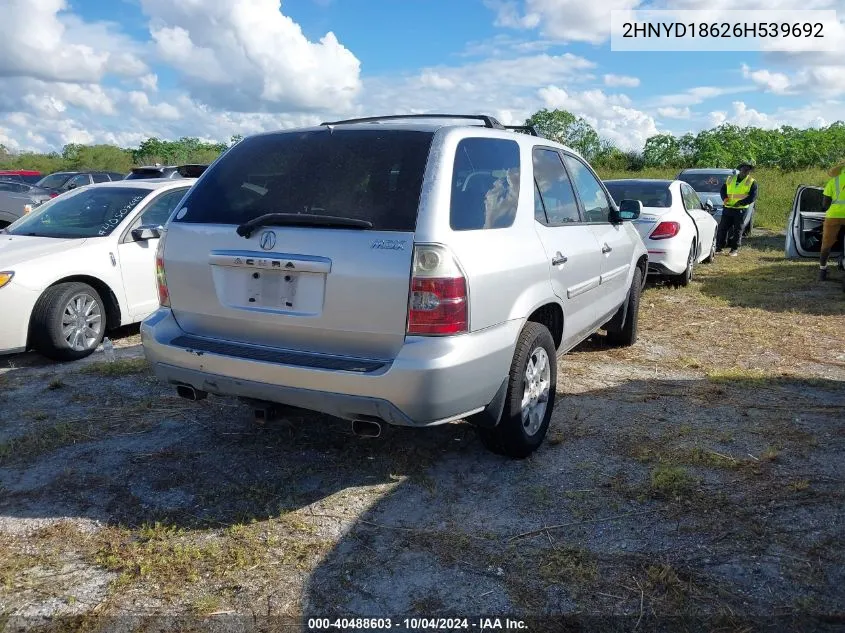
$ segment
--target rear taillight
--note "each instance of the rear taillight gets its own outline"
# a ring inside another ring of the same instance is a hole
[[[468,332],[468,303],[466,278],[449,250],[444,247],[435,245],[415,245],[409,303],[407,333],[411,335],[450,335]]]
[[[661,239],[666,239],[674,237],[679,233],[680,225],[678,222],[670,221],[662,222],[652,231],[649,237],[654,240]]]
[[[170,301],[169,292],[167,286],[163,258],[166,232],[162,232],[156,251],[155,259],[157,290],[158,290],[159,304],[163,307],[170,307]]]
[[[57,197],[59,194],[56,192],[51,192],[49,195],[51,199]]]

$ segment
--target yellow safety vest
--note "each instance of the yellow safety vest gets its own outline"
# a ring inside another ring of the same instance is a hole
[[[727,198],[726,207],[741,209],[747,208],[750,205],[740,205],[737,203],[749,195],[754,179],[749,175],[741,183],[737,183],[737,175],[732,175],[726,180]]]
[[[831,205],[826,214],[827,218],[845,218],[845,187],[841,186],[842,173],[829,181],[824,190],[824,194],[832,199]]]

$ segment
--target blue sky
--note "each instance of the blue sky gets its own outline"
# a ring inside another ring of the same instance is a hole
[[[0,143],[11,149],[60,149],[66,142],[109,142],[131,147],[148,136],[216,139],[344,116],[431,111],[486,112],[513,124],[542,107],[566,109],[586,118],[606,138],[625,148],[640,148],[647,137],[658,132],[692,132],[724,122],[767,127],[825,125],[844,117],[845,65],[843,54],[680,53],[612,52],[609,41],[610,9],[663,8],[736,8],[726,0],[605,0],[600,4],[568,0],[284,0],[60,0],[8,0],[0,30]],[[845,17],[845,0],[747,0],[743,9],[836,8]]]

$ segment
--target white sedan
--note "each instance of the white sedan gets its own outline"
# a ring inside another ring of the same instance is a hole
[[[90,185],[66,193],[44,204],[0,232],[0,355],[34,349],[46,356],[58,360],[75,360],[91,354],[101,342],[107,330],[141,321],[159,306],[154,260],[161,228],[194,180],[131,180]]]
[[[674,284],[684,286],[688,285],[693,276],[694,268],[697,263],[709,263],[715,257],[718,222],[712,217],[713,205],[703,202],[689,184],[676,180],[627,179],[623,180],[605,180],[604,184],[616,202],[626,199],[639,200],[643,206],[642,212],[634,223],[648,250],[648,273],[668,278]]]

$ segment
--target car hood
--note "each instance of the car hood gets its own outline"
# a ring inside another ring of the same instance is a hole
[[[5,270],[11,269],[20,264],[65,251],[78,248],[88,241],[87,239],[73,238],[75,239],[53,238],[0,234],[0,269]]]

